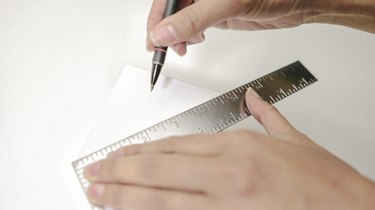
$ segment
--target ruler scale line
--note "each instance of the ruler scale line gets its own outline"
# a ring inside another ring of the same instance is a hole
[[[184,135],[196,133],[217,133],[238,122],[250,116],[250,112],[246,106],[245,99],[246,91],[250,86],[257,92],[262,99],[272,104],[289,96],[317,81],[317,79],[298,61],[291,64],[257,79],[252,81],[192,108],[143,130],[133,135],[100,149],[73,162],[72,165],[82,188],[85,192],[90,184],[83,176],[84,167],[90,164],[105,158],[111,152],[123,146],[140,143],[147,143],[154,140],[172,135]],[[95,206],[91,206],[93,210],[103,210],[102,208]]]

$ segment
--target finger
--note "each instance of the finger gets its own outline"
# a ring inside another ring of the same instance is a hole
[[[203,210],[207,209],[211,199],[207,195],[187,192],[144,187],[142,186],[111,184],[110,184],[95,184],[88,187],[87,196],[91,203],[98,206],[114,209],[125,209],[148,210],[152,209],[155,210],[192,210],[190,209],[199,210]]]
[[[193,192],[202,192],[206,189],[216,189],[218,182],[211,178],[216,176],[213,172],[215,164],[213,164],[214,159],[176,154],[170,154],[150,153],[148,154],[143,154],[130,156],[126,156],[119,158],[112,158],[99,161],[87,167],[84,172],[85,177],[91,182],[117,183],[138,185],[168,189],[174,189]]]
[[[181,10],[175,14],[166,18],[156,25],[154,29],[150,33],[150,38],[154,46],[170,46],[179,43],[187,41],[191,37],[202,32],[207,28],[237,12],[237,8],[241,6],[234,4],[230,1],[222,0],[207,0],[203,1],[199,1]]]
[[[149,32],[154,29],[154,28],[163,18],[165,8],[167,1],[168,0],[154,0],[151,7],[147,22],[147,40],[146,42],[147,50],[151,51],[154,50],[155,47],[152,43],[149,37]],[[180,1],[180,8],[183,8],[189,5],[194,1],[192,0],[182,0],[184,1]]]
[[[172,50],[173,50],[180,56],[184,56],[187,52],[187,45],[184,41],[184,43],[181,43],[171,46]]]
[[[261,123],[266,130],[269,135],[273,137],[291,141],[297,143],[301,143],[301,138],[303,141],[308,139],[298,131],[290,124],[286,118],[282,116],[280,112],[272,105],[262,100],[255,90],[250,87],[246,93],[246,103],[251,113],[257,121]]]
[[[155,46],[152,43],[149,38],[149,32],[163,19],[163,15],[167,1],[168,0],[154,0],[151,7],[147,22],[147,37],[146,46],[148,51],[150,51],[154,50]]]
[[[272,21],[255,21],[236,19],[229,19],[220,22],[216,24],[215,25],[216,28],[226,29],[241,30],[251,30],[249,31],[255,30],[274,29],[275,27]]]
[[[190,38],[186,41],[187,45],[197,44],[203,42],[205,40],[205,36],[204,33],[199,33],[201,34],[197,34]]]
[[[188,155],[201,156],[219,156],[223,151],[226,147],[226,145],[220,141],[223,138],[232,138],[233,133],[229,132],[224,132],[219,134],[213,135],[205,134],[182,136],[171,137],[164,139],[156,141],[151,142],[147,144],[136,144],[123,147],[113,152],[108,156],[113,157],[121,157],[126,155],[130,155],[150,153],[175,153]]]
[[[190,45],[200,43],[204,41],[205,39],[205,37],[203,33],[199,34],[198,34],[190,38],[185,42],[174,45],[171,46],[172,50],[174,50],[179,56],[183,56],[186,55],[187,51],[187,45]],[[154,50],[155,47],[150,43],[148,41],[147,46],[147,50],[150,51]]]

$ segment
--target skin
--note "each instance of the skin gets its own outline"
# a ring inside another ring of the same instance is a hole
[[[147,210],[192,210],[219,210],[223,209],[250,210],[330,210],[335,209],[346,210],[375,210],[375,184],[338,158],[322,148],[292,126],[278,111],[275,107],[263,101],[253,90],[249,89],[246,95],[246,103],[252,114],[266,130],[268,135],[246,130],[242,130],[209,135],[192,135],[168,138],[141,145],[133,145],[122,148],[110,154],[108,158],[88,166],[83,173],[91,184],[86,195],[93,204],[114,209]],[[180,0],[180,11],[174,15],[162,20],[162,16],[166,0],[154,0],[149,16],[147,28],[147,49],[152,52],[156,46],[170,46],[180,55],[186,55],[188,45],[204,41],[203,32],[210,27],[241,30],[258,30],[294,27],[307,23],[325,23],[342,25],[369,32],[375,33],[375,0],[227,0],[201,0],[193,2],[192,0]]]
[[[219,210],[223,209],[254,210],[306,210],[311,209],[328,210],[337,209],[344,210],[349,209],[366,210],[374,209],[375,203],[372,198],[375,192],[375,185],[357,172],[351,167],[322,148],[317,145],[306,136],[295,129],[278,111],[275,107],[260,99],[251,88],[246,94],[246,103],[254,117],[264,126],[268,135],[246,130],[227,132],[211,135],[194,135],[169,138],[145,144],[125,147],[113,153],[106,159],[86,167],[84,175],[92,183],[87,192],[88,199],[95,205],[117,209],[146,210],[192,210]]]
[[[198,43],[204,40],[203,32],[210,27],[216,27],[225,29],[246,30],[257,30],[287,28],[297,26],[308,23],[325,23],[342,25],[370,32],[375,33],[375,1],[371,0],[262,0],[200,0],[193,4],[191,0],[180,0],[180,11],[174,15],[166,18],[162,20],[165,5],[167,0],[154,0],[148,19],[147,30],[148,34],[147,39],[147,49],[152,52],[156,46],[169,46],[180,55],[185,55],[187,50],[186,45]]]

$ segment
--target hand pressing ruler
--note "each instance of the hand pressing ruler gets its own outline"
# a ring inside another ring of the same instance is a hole
[[[83,177],[83,170],[85,166],[105,158],[107,154],[124,146],[143,143],[173,135],[182,135],[198,133],[217,133],[246,118],[251,115],[245,104],[245,93],[250,86],[266,101],[273,104],[302,89],[317,81],[317,79],[298,61],[291,64],[232,90],[161,122],[160,122],[133,135],[123,139],[86,156],[79,159],[72,163],[74,169],[78,177],[80,184],[85,192],[90,183]],[[92,210],[99,210],[99,207],[92,206]]]

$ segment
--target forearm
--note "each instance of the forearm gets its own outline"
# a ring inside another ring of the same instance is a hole
[[[375,0],[307,0],[306,11],[307,11],[304,20],[305,23],[326,23],[346,26],[369,32],[375,33]]]

